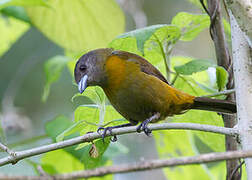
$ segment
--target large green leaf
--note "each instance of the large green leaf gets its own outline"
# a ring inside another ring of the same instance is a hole
[[[170,50],[173,46],[180,38],[180,32],[179,28],[173,25],[154,25],[156,26],[151,26],[144,28],[128,32],[120,36],[112,41],[112,42],[107,46],[118,50],[122,50],[134,53],[144,57],[161,71],[161,72],[165,73],[165,66],[162,64],[168,55]]]
[[[172,130],[170,131],[163,131],[153,132],[156,141],[156,145],[159,156],[162,159],[175,157],[188,156],[192,156],[197,154],[194,149],[194,145],[192,142],[190,132],[181,131],[177,130]],[[206,180],[211,179],[211,177],[207,170],[206,166],[203,164],[199,165],[179,166],[178,166],[171,168],[167,168],[163,169],[164,172],[168,180],[169,179],[184,179],[191,180],[198,179],[198,178]]]
[[[106,46],[111,40],[124,31],[124,16],[121,10],[117,4],[114,0],[73,0],[75,1],[63,0],[56,1],[54,0],[48,0],[48,4],[49,4],[51,8],[39,7],[26,8],[29,16],[33,24],[51,40],[55,42],[59,45],[65,48],[70,50],[77,51],[89,50]]]
[[[212,61],[201,59],[196,59],[194,60],[193,60],[185,64],[179,66],[175,66],[174,68],[177,73],[185,75],[192,75],[193,73],[200,72],[206,70],[210,67],[215,66],[215,65]]]
[[[63,56],[56,56],[46,61],[44,65],[44,70],[46,77],[46,81],[42,98],[43,101],[47,101],[46,100],[49,94],[50,90],[50,88],[51,84],[52,84],[58,80],[60,76],[63,69],[66,65],[69,60],[67,57]]]
[[[58,150],[49,152],[42,156],[41,161],[41,163],[43,170],[49,174],[53,174],[68,173],[79,170],[83,170],[84,169],[84,165],[77,159],[69,153],[62,149],[60,149]]]
[[[1,0],[0,3],[0,9],[10,6],[48,6],[47,1],[43,0]]]
[[[115,39],[111,42],[108,45],[109,48],[112,48],[116,50],[120,50],[129,52],[134,53],[140,55],[142,55],[142,53],[138,50],[137,43],[136,39],[133,37],[126,37],[122,38]]]
[[[143,55],[144,51],[144,47],[145,41],[146,41],[159,29],[164,27],[168,27],[169,25],[162,24],[160,25],[156,25],[150,26],[143,28],[135,30],[125,33],[117,38],[133,37],[135,38],[137,42],[137,46],[139,50]]]
[[[29,18],[24,8],[19,6],[9,6],[11,7],[7,7],[2,9],[1,10],[0,12],[5,15],[8,16],[10,16],[15,17],[15,18],[28,23],[31,23]]]
[[[0,57],[10,48],[12,44],[16,42],[16,40],[24,34],[29,28],[29,24],[25,23],[21,21],[11,17],[7,18],[4,18],[0,16],[0,32],[1,36],[0,47]]]
[[[184,12],[179,12],[172,20],[172,24],[173,24],[180,28],[181,32],[182,32],[182,36],[180,39],[180,40],[185,41],[190,41],[194,39],[198,34],[210,25],[210,20],[208,15],[206,14],[192,14]]]
[[[45,128],[46,134],[55,141],[57,136],[62,132],[74,124],[74,123],[64,116],[57,116],[56,118],[51,121],[47,122]]]
[[[80,171],[84,169],[89,169],[81,163],[79,159],[76,158],[69,153],[61,149],[60,150],[52,151],[47,153],[42,156],[41,161],[41,165],[44,171],[49,174],[53,175],[53,174],[72,173],[70,172]],[[113,179],[113,175],[109,175],[102,178],[101,177],[97,178],[89,178],[93,180],[100,179],[107,180],[111,180]],[[103,164],[101,165],[112,165],[112,162],[108,160],[109,161],[103,161]],[[85,163],[88,164],[90,163]]]

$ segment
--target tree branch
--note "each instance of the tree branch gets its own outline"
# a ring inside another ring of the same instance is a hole
[[[252,9],[252,1],[250,0],[226,0],[228,6],[232,12],[238,23],[241,29],[247,36],[248,43],[250,44],[250,47],[252,47]]]
[[[183,165],[197,164],[213,162],[225,160],[230,160],[235,159],[252,157],[252,150],[247,151],[231,151],[227,152],[209,153],[201,155],[186,157],[175,158],[160,160],[154,160],[142,161],[129,164],[116,165],[104,167],[97,168],[92,170],[77,171],[72,173],[58,175],[50,176],[52,177],[46,176],[14,176],[0,175],[0,180],[21,180],[25,179],[34,180],[62,180],[73,179],[84,178],[97,177],[104,176],[109,174],[124,173],[136,171],[152,170],[153,169]]]
[[[30,149],[21,151],[17,151],[15,152],[15,156],[8,156],[4,158],[0,159],[0,166],[1,166],[12,163],[13,164],[25,158],[37,155],[51,151],[59,149],[78,144],[85,142],[90,142],[96,139],[101,138],[101,135],[96,132],[92,133],[90,133],[74,138],[60,142],[55,143],[47,145],[45,145]],[[194,123],[165,123],[161,124],[152,124],[147,126],[151,130],[158,130],[179,129],[197,130],[201,131],[210,132],[227,135],[233,136],[237,137],[239,134],[238,130],[235,128],[228,128],[209,125],[198,124]],[[136,132],[136,126],[131,126],[133,127],[127,127],[115,129],[113,129],[111,134],[106,136],[120,135],[123,134],[132,133]]]
[[[252,60],[252,52],[245,38],[244,34],[239,27],[236,20],[229,10],[231,28],[232,46],[232,50],[234,62],[234,70],[235,76],[236,92],[237,110],[238,128],[242,130],[241,139],[241,145],[244,150],[252,149],[252,145],[251,141],[252,137],[252,120],[251,122],[252,112],[251,110],[252,104],[251,100],[252,96],[251,88],[252,86],[252,68],[251,64]],[[252,159],[245,159],[245,161],[247,172],[247,176],[249,180],[252,180]]]
[[[11,150],[6,146],[0,142],[0,149],[5,152],[12,156],[16,153]]]

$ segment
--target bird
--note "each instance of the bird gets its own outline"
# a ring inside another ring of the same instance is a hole
[[[129,123],[115,126],[104,127],[100,127],[97,131],[103,130],[102,138],[104,139],[107,132],[111,132],[112,129],[129,126],[133,126],[139,123],[141,124],[137,126],[137,132],[145,131],[143,132],[149,136],[151,132],[147,125],[150,123],[154,123],[163,120],[167,117],[184,113],[191,109],[205,110],[231,114],[236,113],[236,103],[226,100],[215,99],[204,97],[197,97],[184,92],[171,86],[166,79],[157,68],[150,63],[144,58],[138,55],[126,51],[116,50],[109,48],[101,48],[90,51],[79,58],[75,66],[74,74],[76,83],[78,84],[78,91],[82,94],[88,86],[100,86],[105,93],[111,104]]]

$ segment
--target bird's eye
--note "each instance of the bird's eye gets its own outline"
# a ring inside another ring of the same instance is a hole
[[[87,69],[86,65],[83,64],[82,66],[81,64],[79,69],[82,71],[85,71]]]

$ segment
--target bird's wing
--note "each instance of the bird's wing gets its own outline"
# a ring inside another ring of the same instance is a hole
[[[151,75],[156,77],[162,81],[168,84],[169,84],[165,77],[162,75],[160,71],[145,59],[142,57],[135,54],[123,51],[114,51],[113,50],[112,55],[120,56],[119,57],[126,60],[135,62],[139,64],[142,72],[147,73],[145,74]]]

